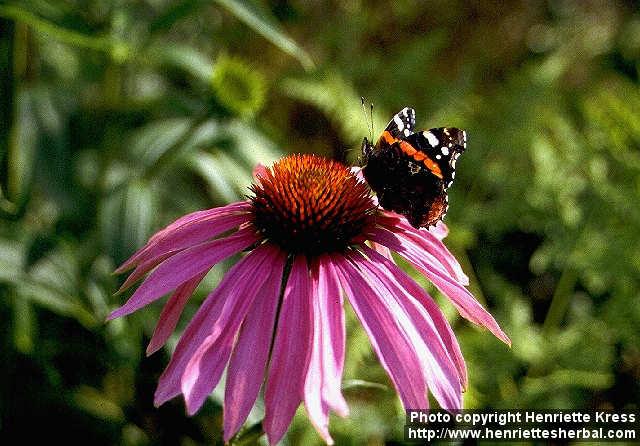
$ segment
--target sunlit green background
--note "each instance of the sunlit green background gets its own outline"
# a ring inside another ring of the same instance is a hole
[[[173,346],[145,360],[143,351],[161,307],[159,303],[123,320],[104,324],[105,316],[127,297],[113,295],[122,279],[110,272],[156,231],[182,214],[243,198],[254,166],[293,152],[314,152],[357,164],[360,141],[369,133],[360,108],[360,95],[373,102],[376,134],[396,111],[407,105],[415,107],[420,127],[451,125],[467,129],[470,147],[459,162],[447,222],[452,230],[447,242],[471,278],[471,291],[490,309],[514,342],[512,350],[465,321],[443,300],[468,363],[471,384],[464,401],[467,408],[639,408],[640,391],[640,12],[632,1],[345,1],[135,0],[24,0],[0,2],[0,391],[0,439],[19,434],[22,445],[42,436],[91,445],[221,444],[221,394],[219,388],[198,415],[188,419],[179,398],[157,410],[151,405],[155,384]],[[360,326],[351,317],[344,388],[353,416],[330,421],[337,444],[381,444],[402,439],[403,411]],[[285,444],[312,444],[321,442],[300,410]],[[187,310],[181,328],[230,263],[216,267]],[[261,420],[259,405],[248,426]],[[249,431],[243,444],[255,441]]]

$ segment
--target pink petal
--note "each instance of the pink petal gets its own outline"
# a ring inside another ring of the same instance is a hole
[[[160,377],[154,400],[155,405],[159,405],[178,395],[181,391],[181,380],[188,363],[197,350],[212,334],[213,328],[219,335],[220,329],[220,320],[227,320],[238,299],[247,288],[251,289],[253,283],[258,277],[262,277],[265,273],[261,269],[265,263],[269,262],[276,257],[277,253],[274,248],[266,244],[258,247],[241,260],[227,272],[219,285],[205,300],[185,330],[166,369]]]
[[[345,319],[342,296],[337,275],[329,257],[323,255],[314,264],[312,270],[313,289],[317,290],[315,299],[319,302],[320,328],[322,337],[321,362],[323,369],[323,384],[322,389],[323,401],[333,410],[341,416],[348,416],[349,410],[341,392],[341,385],[345,354]]]
[[[195,414],[217,384],[228,362],[233,344],[241,324],[251,308],[255,298],[261,292],[266,281],[271,279],[279,287],[279,283],[282,276],[282,266],[284,262],[284,254],[274,248],[270,248],[270,252],[265,253],[265,261],[259,269],[256,278],[243,286],[239,286],[228,297],[219,317],[210,329],[210,333],[189,361],[182,376],[181,389],[186,401],[187,411],[189,415]],[[273,275],[273,266],[280,270],[277,276]],[[265,335],[269,338],[271,331]]]
[[[204,403],[207,397],[212,391],[218,383],[226,366],[230,356],[235,336],[237,332],[237,327],[235,331],[224,331],[217,336],[211,335],[205,339],[189,362],[183,374],[181,385],[181,390],[184,395],[188,415],[193,416],[200,408]]]
[[[158,260],[175,254],[186,248],[192,247],[202,242],[212,239],[224,232],[236,228],[249,220],[249,214],[231,214],[227,215],[209,217],[205,219],[187,224],[177,229],[174,233],[155,243],[146,251],[139,256],[138,263],[138,268],[134,271],[133,275],[139,277],[143,275],[151,269],[156,264]],[[127,286],[136,280],[128,278]]]
[[[394,263],[387,260],[378,255],[369,251],[365,251],[372,260],[382,263],[388,271],[386,276],[393,279],[423,306],[430,316],[438,332],[457,368],[461,379],[461,384],[464,390],[468,386],[466,365],[456,337],[447,320],[438,306],[425,290],[424,290],[410,277]],[[384,268],[380,270],[384,273]]]
[[[247,221],[249,217],[250,204],[246,202],[237,202],[226,206],[194,212],[180,218],[152,236],[145,246],[132,255],[128,260],[114,272],[121,273],[136,265],[172,251],[176,251],[214,237]]]
[[[457,260],[440,240],[429,231],[425,229],[417,229],[410,225],[406,219],[393,217],[391,218],[378,218],[377,223],[404,239],[408,243],[412,244],[415,248],[422,250],[424,255],[428,256],[439,267],[445,270],[457,281],[463,285],[469,285],[469,279],[463,271]]]
[[[386,258],[392,261],[393,261],[393,258],[390,250],[386,246],[373,242],[369,242],[371,243],[371,247]]]
[[[430,233],[439,240],[442,240],[448,236],[449,231],[448,227],[443,221],[439,221],[434,227],[430,227],[428,230],[429,234]]]
[[[304,387],[304,399],[309,418],[316,429],[328,445],[334,444],[328,429],[329,415],[329,407],[337,407],[339,412],[346,415],[348,409],[341,393],[341,380],[344,358],[344,336],[345,326],[340,291],[335,274],[330,268],[330,260],[326,255],[314,260],[311,269],[312,277],[312,290],[316,290],[312,297],[313,323],[313,342],[309,365]]]
[[[306,257],[299,255],[294,260],[283,298],[270,362],[265,393],[265,417],[263,421],[263,426],[270,444],[274,445],[283,437],[303,397],[304,385],[312,344],[312,335],[311,293],[309,281],[309,274]]]
[[[446,409],[460,409],[462,405],[461,396],[461,378],[454,362],[440,333],[430,315],[398,281],[386,264],[390,262],[398,273],[399,269],[393,264],[370,248],[363,246],[365,253],[370,256],[370,260],[366,260],[359,254],[352,253],[348,256],[364,271],[367,271],[371,282],[380,282],[380,287],[387,290],[386,296],[394,300],[408,317],[407,324],[403,329],[415,339],[412,344],[425,369],[425,377],[428,386],[442,407]]]
[[[389,306],[389,302],[380,298],[381,290],[375,289],[364,279],[363,273],[341,255],[333,255],[332,260],[337,269],[341,284],[349,297],[352,306],[366,331],[375,351],[397,390],[405,409],[428,409],[428,401],[426,397],[427,388],[422,369],[419,363],[418,357],[410,341],[396,320],[397,307]]]
[[[494,335],[507,344],[511,346],[511,341],[501,329],[493,317],[475,299],[469,291],[436,266],[423,259],[424,252],[384,228],[378,227],[369,231],[370,240],[383,244],[402,255],[418,269],[442,292],[452,301],[462,316],[475,323],[483,326],[490,330]]]
[[[127,278],[115,294],[118,295],[124,292],[140,279],[147,273],[161,263],[176,253],[176,251],[171,251],[160,256],[154,257],[137,265],[135,269]]]
[[[304,386],[304,399],[307,412],[310,420],[319,434],[328,445],[332,445],[334,443],[328,429],[329,415],[329,409],[322,399],[323,375],[321,354],[322,344],[322,337],[320,325],[320,312],[319,305],[315,295],[312,300],[313,318],[313,342],[310,359]]]
[[[249,246],[257,241],[257,237],[253,228],[244,228],[229,237],[206,242],[187,249],[173,256],[161,264],[140,286],[123,306],[111,313],[109,320],[129,314],[158,299],[163,295],[196,276],[207,271],[217,263]]]
[[[154,353],[164,345],[175,328],[186,303],[198,285],[206,275],[206,273],[202,273],[178,287],[174,293],[169,299],[165,305],[158,321],[151,340],[147,348],[146,353],[148,356]]]
[[[244,321],[228,367],[224,405],[224,441],[228,442],[238,431],[244,423],[256,400],[265,375],[265,371],[269,353],[282,280],[284,264],[284,258],[280,258],[273,266],[270,278],[256,297],[252,308]]]
[[[150,241],[155,241],[172,232],[185,224],[211,216],[216,215],[220,215],[228,213],[246,211],[250,210],[250,204],[246,201],[239,202],[235,202],[224,206],[202,210],[196,211],[192,213],[182,216],[162,230],[159,231],[150,238]]]

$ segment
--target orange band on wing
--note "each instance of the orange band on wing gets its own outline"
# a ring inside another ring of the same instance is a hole
[[[381,137],[383,139],[390,145],[391,145],[398,140],[392,136],[389,132],[385,130],[382,134]]]
[[[393,137],[386,129],[381,135],[381,139],[383,139],[390,145],[391,145],[398,141],[400,147],[403,152],[417,161],[422,163],[436,176],[442,180],[443,176],[439,165],[430,158],[423,152],[416,149],[409,143]]]
[[[440,168],[437,163],[436,163],[431,159],[432,158],[426,157],[423,162],[426,167],[436,176],[442,180],[443,176]]]
[[[400,146],[402,151],[406,154],[415,158],[415,156],[419,154],[418,150],[416,149],[410,144],[404,141],[400,141]]]
[[[409,156],[410,156],[415,160],[422,163],[436,176],[442,179],[443,177],[441,170],[438,164],[428,157],[424,152],[417,150],[410,144],[405,141],[400,141],[399,144],[402,151]]]

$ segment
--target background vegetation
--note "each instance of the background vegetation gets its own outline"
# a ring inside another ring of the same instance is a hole
[[[145,360],[143,351],[161,306],[155,305],[126,319],[104,324],[105,315],[124,300],[112,295],[122,279],[109,273],[157,230],[184,213],[236,200],[246,194],[253,166],[292,152],[315,152],[356,163],[361,139],[369,132],[359,106],[361,94],[373,102],[376,133],[404,105],[415,107],[421,127],[452,125],[467,129],[470,140],[451,193],[449,245],[472,278],[471,289],[489,307],[513,340],[512,350],[466,322],[442,302],[461,341],[470,372],[470,387],[465,397],[466,408],[637,408],[640,401],[640,88],[640,14],[634,2],[596,1],[346,1],[134,0],[25,0],[0,3],[0,349],[0,439],[19,435],[23,444],[42,436],[74,443],[141,445],[222,443],[219,389],[196,417],[187,418],[179,398],[157,410],[151,405],[156,379],[168,360],[170,349]],[[379,444],[402,439],[403,412],[359,325],[349,324],[345,393],[353,413],[349,419],[333,419],[331,427],[338,444]],[[297,417],[286,444],[311,444],[321,442],[304,416]],[[191,314],[229,265],[216,266],[188,310]],[[262,419],[259,406],[251,422]]]

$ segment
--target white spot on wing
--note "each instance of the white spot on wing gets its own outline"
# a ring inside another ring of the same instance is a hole
[[[436,154],[435,158],[436,157],[437,160],[438,158],[438,160],[441,159],[441,155],[440,154]]]
[[[404,135],[407,136],[409,136],[411,133],[409,129],[410,128],[406,128],[404,131]]]
[[[449,154],[449,150],[448,148],[443,146],[441,149],[442,154],[446,156],[447,155]]]
[[[398,115],[395,115],[393,119],[396,124],[398,128],[398,130],[402,131],[404,129],[404,125],[402,121]]]
[[[437,137],[433,134],[431,132],[425,131],[424,133],[423,131],[423,136],[428,140],[429,144],[433,147],[435,147],[439,145],[439,141]]]

